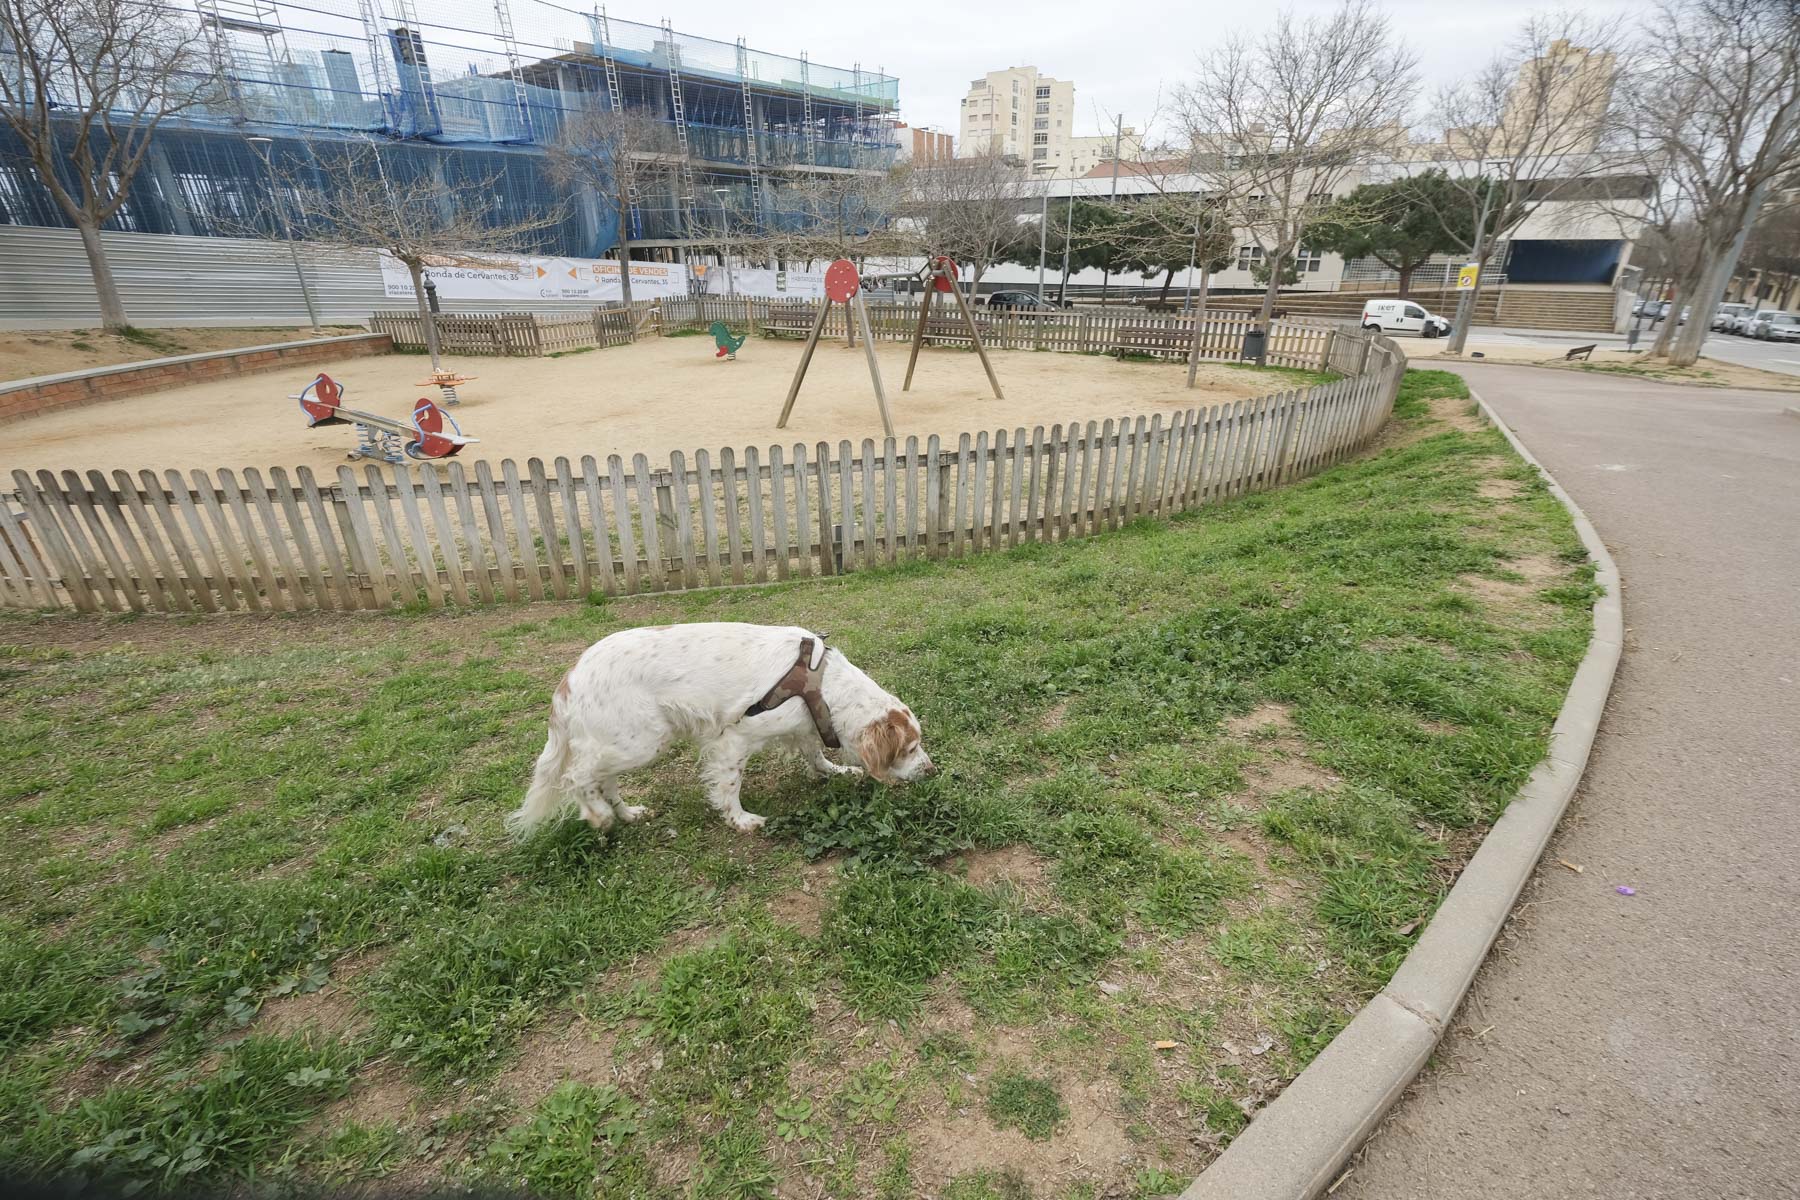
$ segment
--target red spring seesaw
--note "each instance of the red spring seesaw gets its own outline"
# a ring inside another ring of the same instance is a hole
[[[411,427],[395,419],[342,407],[344,387],[323,372],[295,398],[312,426],[349,423],[357,429],[359,441],[348,457],[381,459],[393,463],[404,462],[402,455],[418,460],[432,460],[453,457],[466,445],[480,440],[463,435],[455,421],[434,402],[421,396],[413,407]]]

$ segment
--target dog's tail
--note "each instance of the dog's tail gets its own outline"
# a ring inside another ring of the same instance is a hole
[[[553,703],[547,741],[535,764],[532,780],[521,806],[505,817],[504,826],[515,840],[524,840],[556,815],[565,804],[563,781],[569,753],[569,742],[559,699]]]

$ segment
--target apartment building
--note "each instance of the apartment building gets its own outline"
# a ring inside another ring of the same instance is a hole
[[[1034,66],[1021,66],[993,72],[973,81],[961,105],[958,153],[966,158],[994,152],[1019,160],[1035,175],[1071,174],[1074,158],[1074,83],[1040,74]]]

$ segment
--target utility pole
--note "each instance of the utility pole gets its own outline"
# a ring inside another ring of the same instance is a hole
[[[1115,118],[1115,138],[1112,159],[1111,186],[1109,197],[1109,206],[1115,209],[1118,191],[1119,165],[1122,135],[1122,113]],[[1103,265],[1103,285],[1101,299],[1102,307],[1106,303],[1110,274],[1111,249],[1109,245],[1106,261]]]

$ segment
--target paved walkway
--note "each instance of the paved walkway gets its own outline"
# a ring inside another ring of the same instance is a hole
[[[1531,369],[1468,366],[1462,372],[1584,508],[1617,558],[1625,583],[1626,649],[1587,775],[1496,957],[1490,959],[1436,1059],[1391,1114],[1332,1200],[1597,1197],[1694,1199],[1800,1197],[1800,418],[1781,414],[1793,396],[1677,387]]]

